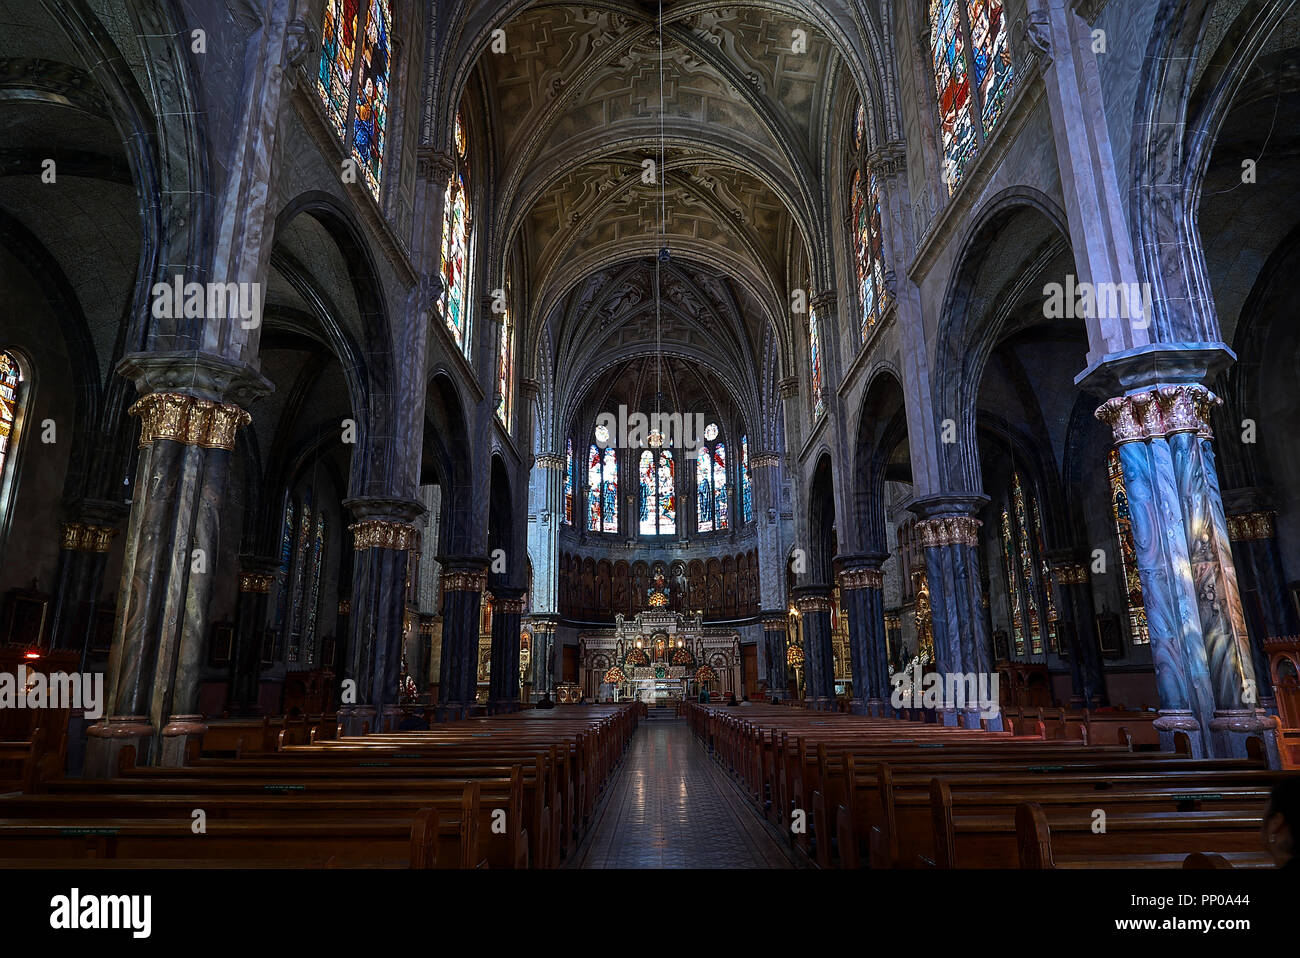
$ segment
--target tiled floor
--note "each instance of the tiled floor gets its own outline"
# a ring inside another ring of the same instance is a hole
[[[801,865],[783,849],[735,785],[719,770],[682,721],[642,723],[621,767],[617,770],[608,798],[597,810],[597,818],[586,840],[576,851],[568,867],[591,868],[787,868]]]

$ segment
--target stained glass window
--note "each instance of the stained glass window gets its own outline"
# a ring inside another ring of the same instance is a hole
[[[322,51],[317,80],[317,90],[325,105],[327,116],[336,134],[341,137],[346,124],[354,65],[358,8],[358,0],[326,0],[322,33]]]
[[[1018,538],[1021,570],[1023,578],[1026,609],[1026,628],[1029,634],[1031,650],[1033,654],[1042,654],[1043,647],[1040,612],[1035,583],[1035,566],[1028,526],[1027,510],[1023,488],[1018,473],[1013,473],[1012,493]]]
[[[301,513],[298,522],[297,542],[295,547],[290,590],[291,596],[288,655],[289,662],[297,661],[304,620],[305,593],[307,589],[310,561],[309,551],[312,528],[312,498],[310,487],[304,497]]]
[[[1138,572],[1136,548],[1132,532],[1131,517],[1123,477],[1122,467],[1118,451],[1112,448],[1108,454],[1107,465],[1113,518],[1119,543],[1120,572],[1125,588],[1125,600],[1129,619],[1131,643],[1135,645],[1144,645],[1150,642],[1149,628],[1144,605],[1141,580]]]
[[[664,535],[675,534],[677,511],[675,484],[675,462],[671,451],[642,451],[639,462],[640,505],[639,528],[641,535]]]
[[[742,522],[747,523],[753,521],[753,507],[752,478],[750,470],[749,452],[747,435],[743,435],[741,439],[741,474]]]
[[[343,137],[350,121],[351,153],[370,192],[378,199],[383,170],[383,157],[386,141],[391,73],[391,15],[388,0],[326,0],[322,33],[322,52],[317,75],[317,91],[324,104],[327,118],[336,135]],[[355,96],[354,109],[349,109]]]
[[[1014,557],[1015,552],[1010,515],[1008,510],[1004,508],[1001,517],[1001,528],[1003,547],[1004,570],[1008,587],[1008,600],[1010,608],[1015,654],[1021,657],[1025,652],[1025,643],[1021,603],[1021,594]]]
[[[513,391],[513,346],[512,341],[513,331],[509,309],[509,283],[505,286],[506,308],[502,315],[498,356],[497,381],[497,416],[504,426],[509,430]]]
[[[19,408],[19,391],[22,380],[21,370],[15,357],[4,351],[0,351],[0,489],[2,489],[6,478],[6,470],[10,463],[13,452],[12,444],[14,440]]]
[[[1001,116],[1013,79],[1003,0],[930,0],[930,26],[932,67],[935,79],[945,170],[944,178],[951,193],[961,180],[968,164]]]
[[[1040,581],[1044,596],[1045,606],[1047,648],[1049,652],[1059,653],[1057,622],[1058,616],[1054,594],[1055,584],[1046,555],[1039,504],[1036,498],[1032,502],[1032,517],[1041,573]]]
[[[295,512],[295,506],[291,497],[286,497],[282,531],[278,577],[280,587],[277,599],[276,618],[277,629],[283,632],[289,594]]]
[[[310,588],[304,632],[304,644],[307,651],[307,660],[309,664],[314,664],[315,635],[318,612],[322,569],[324,562],[325,534],[325,519],[323,515],[318,514],[314,534],[314,543],[311,561]]]
[[[819,421],[826,411],[823,389],[822,362],[819,327],[815,309],[809,309],[809,345],[812,401],[814,422]]]
[[[862,149],[865,139],[866,116],[864,103],[859,102],[854,118],[853,133],[853,147],[856,152]]]
[[[726,450],[725,443],[719,442],[712,446],[701,446],[697,454],[697,532],[723,531],[729,528],[729,513],[727,487]],[[718,434],[716,427],[711,424],[706,433]]]
[[[887,304],[884,280],[884,266],[881,211],[878,180],[874,174],[868,174],[864,182],[860,172],[855,171],[852,177],[850,193],[852,210],[856,276],[858,287],[860,312],[860,334],[863,341],[880,318]]]
[[[566,439],[566,458],[564,488],[564,522],[568,525],[573,525],[574,483],[574,460],[572,439]]]
[[[713,455],[713,466],[712,479],[713,483],[715,527],[718,531],[729,529],[729,507],[727,489],[726,448],[724,443],[718,442],[714,448]]]
[[[457,163],[449,178],[444,196],[443,241],[441,265],[443,288],[438,301],[438,309],[458,346],[465,350],[468,340],[468,256],[470,229],[470,216],[468,202],[467,145],[461,115],[456,116],[456,143]]]
[[[612,447],[602,450],[594,444],[589,447],[588,470],[588,531],[618,532],[618,487],[616,450]]]

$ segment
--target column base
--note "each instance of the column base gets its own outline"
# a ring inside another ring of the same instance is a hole
[[[836,699],[828,697],[820,697],[807,699],[807,708],[812,711],[835,711],[837,707]]]
[[[378,729],[384,732],[393,732],[397,730],[403,719],[404,713],[401,706],[394,704],[384,705],[380,718]]]
[[[1216,710],[1210,725],[1210,734],[1216,757],[1229,758],[1265,758],[1270,769],[1281,769],[1281,763],[1277,739],[1278,719],[1261,710]]]
[[[377,710],[372,706],[343,706],[338,711],[338,724],[340,736],[354,737],[369,734],[376,730],[376,724]]]
[[[1161,751],[1173,752],[1178,751],[1179,739],[1185,739],[1187,743],[1187,754],[1193,758],[1208,758],[1206,745],[1200,724],[1191,710],[1160,710],[1157,718],[1153,722],[1153,726],[1157,732]]]
[[[435,720],[440,723],[467,719],[472,713],[473,705],[459,703],[446,703],[438,705],[435,711]]]
[[[204,722],[202,715],[191,714],[172,716],[162,731],[159,764],[164,767],[181,767],[187,764],[187,753],[190,740],[201,742],[208,729]]]
[[[85,778],[112,778],[118,776],[120,753],[128,746],[135,748],[136,766],[149,765],[155,731],[146,716],[112,716],[86,729],[87,740],[83,774]]]

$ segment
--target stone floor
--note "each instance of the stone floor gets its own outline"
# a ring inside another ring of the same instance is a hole
[[[585,841],[576,850],[566,867],[583,868],[790,868],[804,865],[785,849],[730,779],[718,768],[682,721],[642,722],[605,799],[596,809],[596,819]]]

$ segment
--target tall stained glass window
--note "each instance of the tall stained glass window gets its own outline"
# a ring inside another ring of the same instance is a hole
[[[819,327],[815,309],[809,309],[809,353],[810,361],[811,393],[813,404],[813,416],[814,422],[819,421],[826,411],[823,385],[822,360]]]
[[[291,584],[290,576],[294,538],[295,505],[291,496],[286,496],[286,501],[283,520],[278,571],[277,575],[279,586],[276,608],[276,628],[283,634]]]
[[[506,307],[502,315],[497,370],[497,415],[502,424],[509,430],[513,393],[513,331],[509,309],[510,297],[509,282],[505,288]]]
[[[1029,633],[1031,652],[1040,655],[1043,651],[1040,610],[1037,594],[1035,565],[1028,525],[1028,515],[1024,492],[1018,473],[1013,473],[1012,499],[1018,537],[1020,566],[1024,585],[1024,596],[1026,608],[1026,628]]]
[[[564,524],[573,525],[574,485],[574,460],[572,439],[566,439],[566,449],[564,491]]]
[[[677,530],[677,506],[675,484],[675,461],[671,451],[660,451],[644,450],[639,459],[640,510],[639,517],[639,530],[642,535],[662,535],[675,534]]]
[[[1020,583],[1015,558],[1015,547],[1009,510],[1004,508],[1001,515],[1001,529],[1003,549],[1004,571],[1008,588],[1008,600],[1010,611],[1015,655],[1020,656],[1025,654],[1025,639],[1022,612],[1022,602],[1023,590]]]
[[[7,477],[6,472],[11,464],[19,410],[19,392],[22,381],[22,374],[17,359],[7,352],[0,351],[0,491],[3,491]]]
[[[1125,599],[1130,628],[1130,640],[1133,645],[1144,645],[1150,642],[1149,627],[1144,605],[1142,586],[1137,567],[1136,547],[1133,536],[1131,518],[1119,453],[1116,449],[1111,449],[1108,455],[1107,463],[1112,511],[1119,547],[1120,571],[1125,590]]]
[[[1041,573],[1040,581],[1044,596],[1045,622],[1048,652],[1060,653],[1057,623],[1059,618],[1054,596],[1055,584],[1046,555],[1039,504],[1036,498],[1032,503],[1032,517]]]
[[[697,532],[723,531],[729,529],[729,509],[727,489],[726,446],[721,440],[712,445],[702,445],[697,454]],[[705,437],[711,441],[716,439],[719,433],[717,424],[710,424],[705,431]]]
[[[307,651],[307,660],[309,664],[315,664],[315,642],[325,544],[325,519],[322,514],[318,514],[315,527],[311,562],[310,585],[304,632],[304,645]]]
[[[602,450],[594,444],[589,446],[588,467],[588,530],[599,532],[618,532],[618,486],[616,450],[612,447]]]
[[[945,168],[944,178],[951,193],[961,180],[969,163],[1000,118],[1013,82],[1007,27],[1003,0],[930,0],[929,18],[932,70],[934,74]]]
[[[441,263],[443,288],[438,301],[438,309],[457,345],[463,350],[468,346],[468,287],[470,220],[468,200],[468,145],[461,117],[458,112],[455,125],[455,143],[456,163],[447,183],[444,199],[443,239]]]
[[[887,304],[884,280],[884,267],[879,190],[877,177],[870,173],[864,178],[858,170],[852,176],[850,193],[853,223],[856,278],[858,286],[860,313],[860,334],[863,341],[879,320]]]
[[[747,435],[742,435],[741,442],[741,461],[740,465],[741,479],[741,491],[742,523],[748,523],[753,521],[753,501],[752,478],[750,470],[749,451]]]
[[[383,160],[386,140],[391,72],[391,14],[388,0],[325,0],[322,30],[322,51],[317,76],[317,91],[324,105],[328,121],[336,134],[349,142],[352,155],[370,192],[378,199],[383,172]]]

